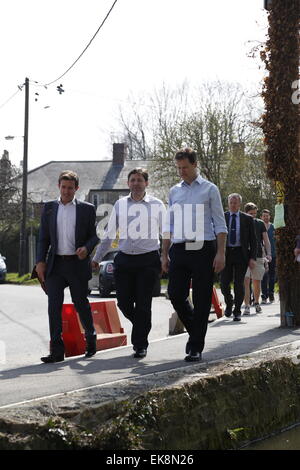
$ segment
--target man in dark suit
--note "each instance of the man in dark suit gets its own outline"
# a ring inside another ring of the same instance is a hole
[[[221,273],[221,289],[226,305],[225,316],[230,317],[233,311],[233,321],[241,321],[241,307],[244,297],[244,279],[248,266],[254,267],[256,262],[256,246],[257,244],[255,232],[254,222],[252,217],[240,211],[240,207],[242,202],[242,197],[236,193],[228,195],[228,203],[229,211],[225,212],[225,218],[228,230],[227,244],[225,258],[225,267]],[[234,300],[231,292],[230,283],[234,281]]]
[[[49,363],[64,361],[64,344],[62,338],[62,318],[61,314],[65,287],[69,286],[73,303],[78,313],[85,332],[86,344],[86,357],[92,357],[96,352],[96,333],[94,328],[91,310],[87,297],[88,289],[88,281],[91,277],[91,267],[89,255],[99,240],[96,234],[96,217],[94,205],[76,199],[75,194],[79,186],[79,180],[76,173],[69,171],[64,171],[59,177],[58,185],[60,193],[60,199],[45,203],[42,213],[38,245],[36,270],[40,281],[44,282],[48,298],[48,309],[50,333],[50,355],[41,358],[42,362]]]

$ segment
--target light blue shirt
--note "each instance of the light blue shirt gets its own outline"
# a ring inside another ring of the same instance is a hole
[[[236,212],[230,212],[229,227],[229,234],[230,234],[232,219],[232,214],[235,214],[236,216],[236,242],[235,244],[231,244],[230,241],[230,236],[228,236],[227,241],[227,246],[232,247],[236,247],[241,246],[240,235],[240,211]]]
[[[216,185],[198,175],[196,179],[190,184],[182,181],[170,189],[169,198],[169,204],[167,222],[164,228],[164,232],[171,232],[171,239],[173,243],[180,243],[193,240],[205,240],[209,241],[214,240],[219,233],[228,233],[222,204],[219,190]]]

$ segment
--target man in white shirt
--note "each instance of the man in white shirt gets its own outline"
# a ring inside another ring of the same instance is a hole
[[[151,307],[154,286],[161,269],[159,251],[160,243],[159,236],[162,232],[163,221],[166,210],[162,201],[147,194],[146,189],[148,185],[148,172],[141,168],[135,168],[128,175],[128,186],[131,194],[118,200],[115,204],[106,229],[102,242],[98,247],[92,263],[93,267],[96,268],[110,248],[118,232],[119,240],[119,251],[114,260],[114,273],[118,305],[124,316],[132,322],[132,328],[131,341],[133,346],[135,359],[146,357],[148,344],[148,335],[151,329]]]
[[[58,185],[60,193],[60,199],[45,203],[42,214],[38,244],[36,270],[41,283],[44,283],[48,297],[48,309],[50,333],[50,355],[41,358],[42,362],[47,363],[59,362],[64,360],[64,344],[62,338],[62,318],[61,314],[65,287],[69,286],[73,303],[78,313],[85,332],[86,344],[86,357],[92,357],[96,352],[96,333],[94,328],[91,310],[87,297],[88,289],[88,281],[91,277],[91,265],[89,255],[99,240],[96,234],[96,213],[93,205],[76,199],[75,194],[79,186],[79,180],[76,173],[69,171],[64,171],[59,177]]]
[[[220,272],[225,266],[225,250],[227,231],[219,190],[214,184],[201,177],[198,173],[196,152],[190,148],[185,148],[178,151],[175,156],[175,163],[182,181],[171,188],[169,196],[169,223],[164,232],[162,260],[162,271],[169,271],[169,279],[168,294],[174,308],[189,334],[189,339],[186,346],[186,361],[192,362],[201,360],[212,299],[214,272]],[[189,301],[189,293],[192,281],[193,307]],[[171,240],[167,238],[170,231]]]

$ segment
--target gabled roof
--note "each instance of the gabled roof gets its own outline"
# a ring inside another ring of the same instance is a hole
[[[79,188],[77,192],[78,199],[85,200],[90,190],[94,189],[107,190],[113,189],[116,190],[123,190],[128,188],[127,183],[127,175],[134,167],[143,167],[147,168],[149,161],[143,160],[125,160],[124,165],[113,164],[112,160],[103,160],[101,161],[51,161],[28,172],[28,197],[34,202],[44,202],[58,197],[58,177],[60,173],[66,170],[70,170],[76,172],[79,177]]]

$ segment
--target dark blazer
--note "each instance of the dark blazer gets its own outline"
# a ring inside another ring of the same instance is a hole
[[[58,200],[45,202],[41,217],[41,221],[37,251],[37,263],[42,261],[47,263],[46,277],[51,273],[57,249],[57,214],[59,205]],[[76,249],[82,246],[86,246],[89,255],[99,240],[96,234],[96,215],[94,206],[92,204],[75,199],[76,205],[75,247]],[[86,273],[88,279],[91,279],[91,270],[90,259],[89,256],[84,260],[81,260],[83,273]]]
[[[240,234],[241,246],[244,259],[248,263],[250,258],[256,260],[257,244],[256,236],[255,231],[254,219],[249,215],[243,212],[240,212]],[[229,232],[229,227],[230,213],[228,210],[225,214],[226,224]]]

